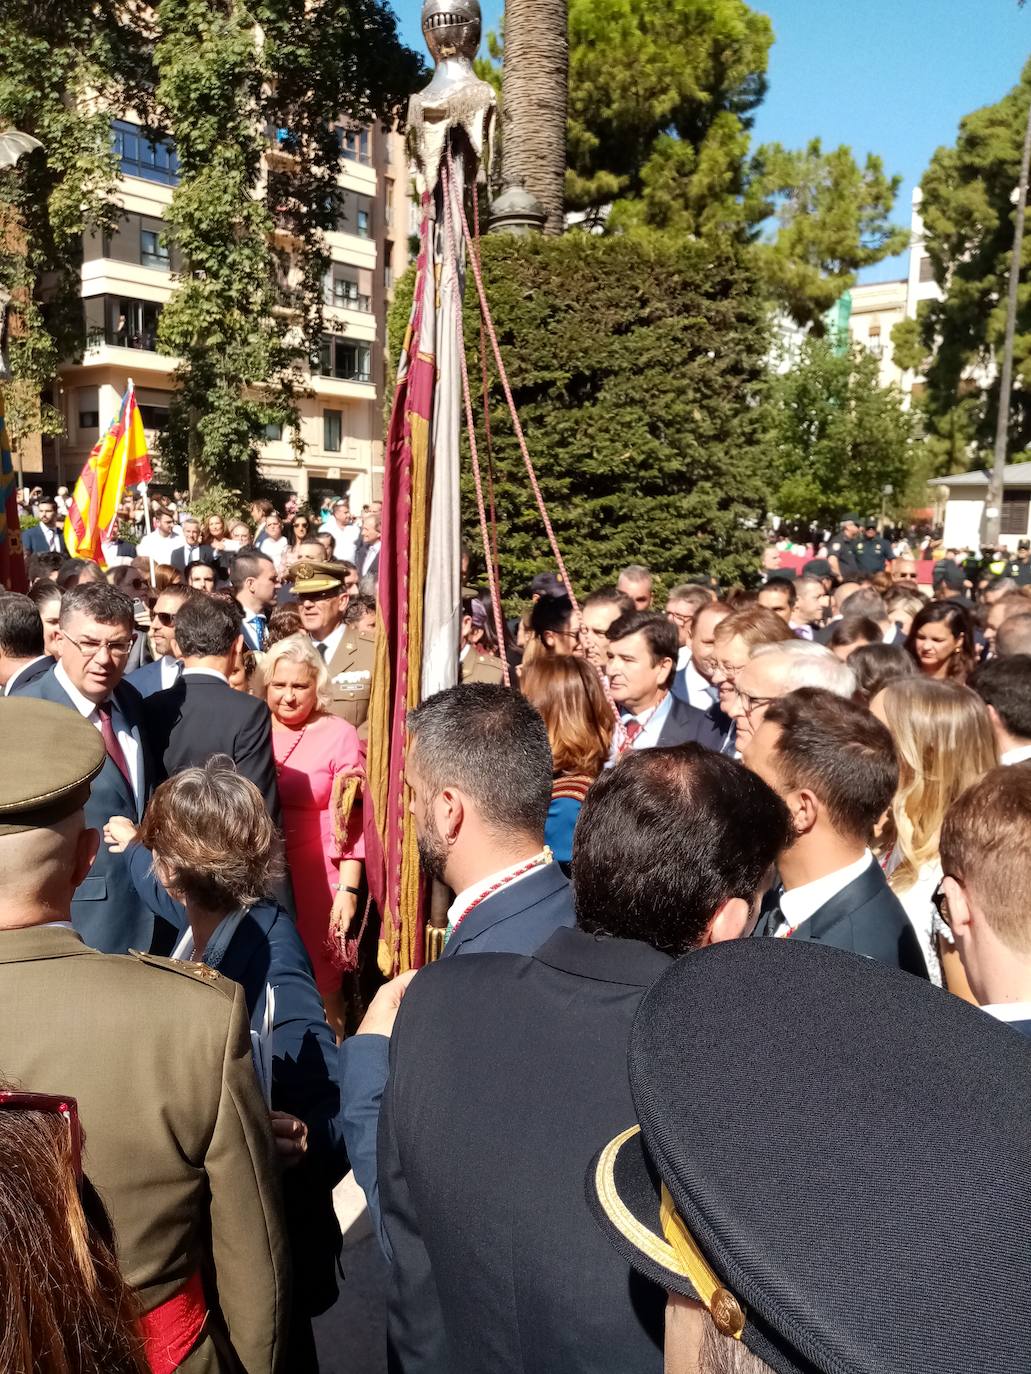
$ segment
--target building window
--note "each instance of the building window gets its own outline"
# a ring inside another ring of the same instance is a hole
[[[371,345],[354,342],[337,335],[324,335],[320,351],[320,371],[322,375],[348,381],[371,382]]]
[[[141,265],[160,269],[166,271],[170,270],[170,253],[167,245],[163,243],[160,233],[153,230],[141,229],[140,238],[140,255]]]
[[[95,429],[99,428],[99,414],[98,410],[88,410],[80,409],[78,416],[78,427],[81,429]]]
[[[283,436],[283,424],[271,422],[265,425],[264,434],[265,440],[269,442],[277,442],[282,440]]]
[[[120,162],[120,168],[123,175],[136,177],[171,186],[178,185],[178,164],[174,144],[169,140],[148,137],[143,129],[131,123],[116,120],[112,122],[112,139],[114,151]]]
[[[1029,511],[1031,507],[1031,494],[1026,492],[1018,495],[1004,496],[1001,509],[1000,533],[1005,535],[1028,536]]]
[[[157,329],[162,307],[158,303],[110,296],[88,297],[84,303],[85,308],[87,340],[94,345],[102,340],[112,346],[152,352],[157,350]]]
[[[324,303],[333,307],[353,309],[366,313],[371,312],[372,302],[369,296],[360,293],[358,282],[349,277],[330,273],[325,280]]]
[[[882,350],[880,325],[875,325],[870,327],[868,334],[868,349],[875,357],[880,357]]]
[[[342,412],[337,410],[327,410],[323,412],[324,436],[323,449],[328,452],[340,452],[342,444]]]
[[[341,154],[344,159],[367,165],[371,163],[371,155],[370,134],[368,129],[345,129],[341,128],[336,131]]]
[[[930,282],[935,280],[934,266],[929,256],[923,255],[920,260],[919,275],[920,282]]]
[[[371,215],[370,210],[359,208],[356,213],[356,235],[366,239],[371,237]]]
[[[145,429],[160,432],[164,432],[168,426],[169,410],[166,406],[140,403],[138,408]]]

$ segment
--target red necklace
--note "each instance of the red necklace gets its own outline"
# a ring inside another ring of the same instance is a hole
[[[545,866],[552,861],[552,853],[546,845],[542,852],[490,886],[470,903],[449,929],[445,939],[445,945],[469,914],[473,910],[491,896],[522,876],[536,868]]]

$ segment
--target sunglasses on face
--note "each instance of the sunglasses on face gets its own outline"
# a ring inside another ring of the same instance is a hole
[[[951,929],[951,922],[947,895],[944,889],[944,882],[949,875],[945,874],[932,895],[932,903],[943,924]]]
[[[158,624],[167,628],[174,627],[175,621],[175,617],[174,613],[158,611],[153,611],[153,618]]]

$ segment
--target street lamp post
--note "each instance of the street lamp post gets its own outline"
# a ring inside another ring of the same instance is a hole
[[[992,471],[986,505],[985,542],[990,547],[996,547],[999,541],[1004,487],[1004,469],[1007,457],[1009,416],[1012,390],[1013,360],[1019,283],[1022,258],[1025,211],[1031,162],[1031,105],[1029,105],[1017,196],[1013,246],[1010,268],[1006,323],[998,399],[998,408]]]

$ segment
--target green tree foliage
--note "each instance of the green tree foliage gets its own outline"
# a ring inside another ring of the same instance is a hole
[[[32,0],[5,0],[0,10],[0,129],[10,125],[41,140],[43,149],[22,157],[14,170],[0,171],[0,289],[12,296],[10,358],[13,380],[6,388],[7,418],[15,442],[28,431],[61,432],[58,412],[40,396],[50,386],[60,358],[78,358],[84,345],[84,323],[79,296],[83,232],[89,228],[113,227],[115,213],[111,198],[115,172],[106,117],[91,101],[98,94],[124,107],[145,109],[151,69],[140,26],[125,22],[122,7],[108,0],[85,6],[77,0],[56,0],[44,6]],[[49,284],[45,314],[38,287],[45,276]]]
[[[778,144],[764,145],[756,153],[750,172],[752,188],[762,196],[763,208],[774,216],[775,235],[757,245],[763,277],[773,295],[797,323],[821,330],[822,317],[855,282],[858,271],[906,249],[909,231],[891,225],[889,217],[902,178],[885,176],[881,159],[871,154],[861,169],[845,145],[824,153],[818,138],[801,151],[786,150]]]
[[[788,520],[833,524],[844,510],[856,510],[860,515],[880,512],[883,488],[890,484],[894,492],[890,504],[901,509],[918,493],[922,472],[913,415],[903,408],[901,392],[879,385],[879,360],[859,346],[843,353],[825,339],[807,338],[793,367],[771,380],[762,416],[770,468],[770,507]]]
[[[768,344],[763,301],[739,248],[675,241],[636,243],[625,237],[566,236],[558,240],[490,238],[483,241],[484,279],[518,410],[563,556],[580,594],[611,580],[628,561],[644,561],[668,584],[694,572],[712,572],[729,579],[751,575],[757,566],[767,494],[758,405]],[[491,380],[490,412],[498,480],[499,537],[503,593],[522,598],[532,574],[554,564],[497,379]],[[466,296],[465,328],[471,378],[480,376],[478,307],[471,279]],[[391,345],[396,357],[410,305],[410,274],[391,309]],[[468,543],[481,546],[471,476],[462,478]],[[486,458],[481,404],[480,453]]]
[[[1001,349],[1005,326],[1007,282],[1014,234],[1012,196],[1019,179],[1022,146],[1031,95],[1031,61],[1018,84],[999,101],[963,117],[954,145],[938,148],[921,182],[927,249],[943,299],[926,303],[919,316],[919,334],[906,330],[896,336],[896,359],[917,365],[928,358],[924,412],[929,442],[940,459],[939,470],[955,462],[959,468],[982,465],[994,435],[999,394],[993,359]],[[1011,413],[1010,446],[1016,451],[1031,443],[1031,284],[1026,279],[1020,286],[1014,358],[1014,386]],[[1023,262],[1026,268],[1031,250],[1025,239]]]
[[[115,166],[109,135],[109,119],[131,108],[153,133],[174,136],[182,172],[166,222],[185,262],[177,292],[161,316],[161,345],[181,358],[176,398],[161,453],[169,472],[180,475],[189,461],[196,475],[242,479],[268,420],[292,421],[307,362],[316,356],[322,320],[322,282],[328,258],[324,234],[340,213],[335,182],[342,152],[334,126],[342,117],[360,123],[393,118],[422,76],[422,60],[399,44],[393,13],[382,0],[358,0],[314,10],[302,0],[162,0],[150,7],[136,3],[10,0],[0,8],[0,124],[9,122],[41,139],[45,148],[0,177],[0,285],[23,290],[22,327],[13,350],[15,373],[41,388],[53,378],[59,360],[78,356],[84,343],[79,277],[83,230],[116,225]],[[267,127],[286,132],[281,155],[263,164]]]

